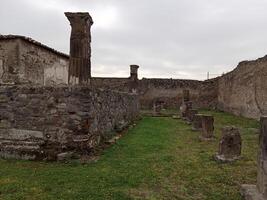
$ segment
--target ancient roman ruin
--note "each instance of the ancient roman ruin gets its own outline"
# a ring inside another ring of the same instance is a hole
[[[202,127],[201,132],[202,133],[199,138],[200,138],[201,141],[206,141],[215,139],[214,138],[214,117],[211,115],[205,115],[203,114],[201,118],[202,123]]]
[[[160,116],[163,109],[180,109],[182,118],[192,123],[193,129],[200,131],[200,140],[205,141],[214,141],[214,117],[206,114],[198,114],[198,109],[205,108],[219,110],[250,118],[258,119],[267,114],[267,67],[267,56],[253,61],[243,61],[233,71],[216,78],[204,81],[176,79],[138,79],[138,64],[130,65],[130,72],[129,77],[121,78],[112,77],[108,78],[100,77],[92,77],[91,72],[91,28],[94,22],[89,13],[72,13],[65,13],[71,27],[70,42],[70,55],[67,55],[27,37],[15,35],[0,35],[0,157],[33,160],[62,160],[66,157],[73,157],[84,154],[88,155],[102,143],[115,136],[117,132],[121,131],[138,118],[140,109],[153,110],[155,116]],[[266,152],[267,117],[262,117],[261,124],[260,149],[259,153],[257,186],[244,185],[242,191],[247,200],[267,199],[266,178]],[[231,127],[224,127],[217,157],[220,160],[234,160],[240,157],[241,151],[241,139],[238,129]]]
[[[131,91],[117,91],[95,86],[91,84],[90,45],[91,38],[90,31],[93,22],[89,13],[65,13],[70,22],[72,28],[70,40],[70,57],[28,38],[20,36],[0,36],[1,79],[0,96],[0,156],[6,158],[15,158],[33,160],[60,160],[65,156],[88,154],[102,142],[114,136],[116,130],[121,130],[126,127],[138,117],[139,111],[139,99],[136,93],[137,70],[139,66],[131,66],[131,77],[127,79],[127,88],[131,86]],[[96,82],[100,79],[95,78]]]
[[[222,128],[222,135],[220,140],[218,153],[215,155],[215,159],[219,161],[226,162],[231,162],[236,160],[240,158],[241,154],[241,148],[242,142],[240,133],[238,128],[234,127],[226,127]]]
[[[202,114],[195,114],[193,119],[192,126],[192,130],[197,131],[201,131],[202,127]]]

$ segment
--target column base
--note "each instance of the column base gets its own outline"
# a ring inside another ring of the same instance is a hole
[[[209,141],[214,141],[217,139],[214,137],[209,137],[199,136],[199,140],[202,142]]]
[[[243,199],[246,200],[266,200],[261,193],[259,193],[257,188],[256,185],[251,185],[243,184],[245,185],[241,185],[241,192],[240,190]]]
[[[240,159],[242,157],[240,156],[235,156],[231,158],[227,158],[223,155],[221,155],[217,153],[217,154],[214,155],[214,159],[219,162],[227,163],[228,162],[233,162]]]

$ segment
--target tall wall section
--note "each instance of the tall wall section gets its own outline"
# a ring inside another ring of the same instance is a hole
[[[197,108],[214,108],[217,106],[218,84],[218,80],[214,79],[206,81],[187,80],[177,79],[143,79],[139,81],[139,85],[138,89],[140,96],[140,103],[142,109],[151,109],[156,101],[163,102],[165,108],[178,109],[182,103],[183,95],[183,90],[188,89],[190,92],[190,98],[193,102],[193,106]]]
[[[126,126],[131,122],[137,118],[139,110],[139,101],[137,95],[127,93],[110,91],[110,90],[93,89],[88,87],[60,87],[0,86],[0,156],[7,158],[41,159],[46,160],[52,160],[56,159],[58,154],[71,151],[88,152],[92,151],[102,141],[110,137],[112,132]]]
[[[238,115],[258,119],[262,115],[267,115],[267,56],[253,61],[246,61],[239,63],[236,69],[229,73],[219,78],[218,108],[221,110],[232,113]]]

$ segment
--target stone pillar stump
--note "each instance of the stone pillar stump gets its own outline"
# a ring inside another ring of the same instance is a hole
[[[223,128],[222,129],[222,136],[220,140],[219,146],[219,150],[217,154],[215,155],[215,159],[222,162],[231,162],[236,160],[240,158],[241,154],[241,147],[242,143],[240,133],[238,128],[234,127],[225,127]]]
[[[204,115],[200,114],[196,114],[193,119],[192,126],[192,130],[197,131],[203,130],[202,129],[202,116]]]
[[[133,93],[137,93],[138,91],[137,92],[138,88],[138,70],[139,66],[137,65],[130,65],[130,90],[129,92]]]
[[[267,200],[267,116],[263,116],[260,121],[261,125],[261,129],[259,138],[259,142],[258,163],[257,185],[242,185],[241,188],[241,193],[244,199],[247,200]]]
[[[183,102],[183,103],[180,108],[181,116],[183,119],[187,119],[188,113],[190,109],[191,111],[192,107],[192,102],[190,101],[186,101],[188,102]]]
[[[195,109],[189,109],[187,113],[186,119],[187,117],[188,122],[192,123],[196,114],[198,114],[198,111]]]
[[[202,133],[200,137],[200,140],[204,141],[207,140],[213,140],[214,138],[214,117],[210,115],[202,115]]]

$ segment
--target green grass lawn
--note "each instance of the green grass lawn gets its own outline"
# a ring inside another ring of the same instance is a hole
[[[254,130],[259,126],[258,122],[224,113],[205,111],[205,113],[212,113],[215,117],[215,124],[217,140],[212,142],[199,142],[198,137],[200,133],[191,131],[191,127],[181,120],[166,118],[160,118],[144,117],[134,128],[130,128],[127,134],[122,137],[116,144],[105,150],[99,160],[95,163],[83,165],[78,163],[65,164],[61,163],[53,163],[4,160],[0,160],[0,199],[39,199],[51,199],[55,200],[64,199],[78,200],[83,199],[94,200],[99,199],[103,200],[116,199],[164,199],[193,200],[241,200],[239,193],[240,185],[244,183],[254,184],[256,180],[256,164],[258,135]],[[220,134],[220,128],[226,125],[235,125],[240,128],[243,140],[242,160],[229,164],[218,164],[212,158],[218,148],[218,141]]]

